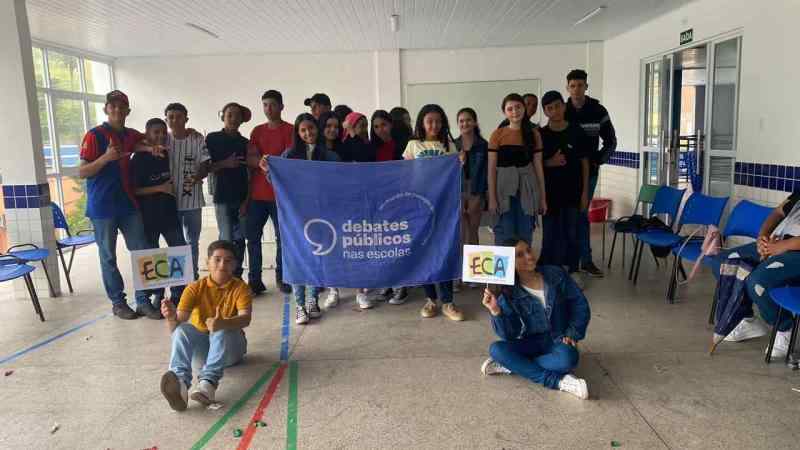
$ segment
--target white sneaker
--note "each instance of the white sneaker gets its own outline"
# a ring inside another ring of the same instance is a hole
[[[773,348],[771,355],[771,358],[784,358],[788,351],[791,333],[791,330],[785,331],[779,331],[777,332]],[[768,346],[765,352],[768,350]]]
[[[304,307],[298,306],[296,306],[296,324],[301,325],[307,324],[309,321],[309,316]]]
[[[558,388],[559,390],[570,393],[583,400],[587,400],[589,396],[587,383],[584,379],[578,378],[570,374],[566,374],[559,383]]]
[[[487,358],[484,362],[481,367],[481,373],[486,376],[492,375],[503,374],[511,374],[511,371],[498,363],[491,358]]]
[[[391,289],[389,288],[385,288],[377,291],[377,292],[373,299],[376,301],[380,302],[387,301],[390,297],[390,293]]]
[[[215,402],[215,395],[216,387],[210,382],[206,380],[200,380],[196,389],[191,393],[191,399],[204,405],[207,406]]]
[[[367,294],[365,293],[357,293],[356,298],[356,302],[358,305],[360,309],[369,309],[373,307],[374,306],[373,302],[369,299]]]
[[[577,272],[574,272],[569,274],[578,287],[582,290],[585,288],[585,281],[584,277],[581,273]]]
[[[764,336],[768,334],[768,330],[765,324],[757,318],[753,317],[751,318],[744,318],[739,323],[724,340],[727,342],[739,342]]]
[[[324,309],[329,309],[338,306],[339,302],[340,293],[338,288],[329,288],[328,294],[322,305]]]
[[[176,411],[183,411],[187,409],[188,403],[188,390],[186,385],[181,381],[179,379],[175,373],[171,371],[167,371],[162,376],[160,386],[162,394],[168,402],[171,408]]]
[[[314,296],[306,299],[306,309],[308,316],[312,319],[316,319],[322,316],[322,313],[319,306],[318,302],[318,298]]]

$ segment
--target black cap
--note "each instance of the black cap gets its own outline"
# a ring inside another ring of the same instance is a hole
[[[541,103],[542,107],[544,107],[556,101],[561,101],[563,104],[564,99],[561,93],[554,90],[552,90],[545,93],[541,99]]]
[[[312,102],[324,105],[329,107],[332,106],[331,101],[327,94],[321,93],[316,93],[311,97],[305,99],[304,104],[306,106],[310,106]]]

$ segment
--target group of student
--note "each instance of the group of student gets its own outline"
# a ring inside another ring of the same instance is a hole
[[[284,284],[282,277],[280,236],[275,192],[269,180],[268,157],[360,163],[427,158],[457,153],[463,165],[462,243],[477,244],[481,215],[486,211],[494,216],[494,243],[517,248],[517,286],[499,293],[486,289],[483,302],[502,341],[493,344],[482,370],[485,375],[513,372],[547,386],[587,398],[586,382],[569,374],[578,362],[577,342],[584,338],[590,307],[573,277],[579,270],[594,276],[604,275],[591,261],[587,209],[597,182],[598,168],[609,159],[617,143],[607,110],[587,95],[587,72],[573,69],[567,76],[568,102],[555,90],[542,95],[541,105],[549,123],[542,127],[532,121],[539,103],[535,94],[508,94],[500,105],[506,119],[492,132],[488,142],[482,137],[476,111],[466,106],[455,117],[460,136],[454,140],[446,112],[434,103],[421,108],[412,127],[411,115],[403,108],[375,111],[370,118],[343,105],[333,108],[329,96],[319,93],[305,100],[311,112],[299,114],[292,125],[282,119],[283,97],[277,90],[268,90],[261,97],[266,122],[253,128],[249,140],[239,133],[240,125],[253,119],[250,109],[232,101],[221,108],[222,130],[203,135],[188,127],[188,109],[178,102],[167,105],[163,117],[147,120],[144,135],[124,125],[131,108],[127,95],[115,90],[105,96],[107,121],[87,132],[82,143],[80,177],[87,179],[87,215],[94,225],[104,286],[116,317],[166,319],[173,337],[171,363],[161,382],[161,391],[175,410],[186,409],[193,354],[206,358],[192,399],[204,404],[211,404],[224,367],[240,362],[248,346],[242,330],[252,319],[252,297],[263,292],[261,239],[266,221],[272,221],[276,236],[276,287],[296,300],[296,323],[303,325],[339,303],[340,290],[332,286],[322,306],[319,301],[320,287]],[[129,250],[158,248],[160,236],[171,246],[190,245],[193,257],[195,283],[171,289],[168,300],[164,290],[136,291],[136,310],[129,308],[116,261],[116,237],[121,231]],[[198,278],[199,239],[204,201],[202,183],[208,175],[220,237],[207,250],[208,277]],[[441,313],[456,322],[465,318],[453,302],[453,281],[424,286],[427,300],[420,313],[427,318]],[[408,297],[406,286],[378,291],[377,297],[399,305]],[[542,218],[543,234],[541,254],[536,257],[530,245],[539,214]],[[371,308],[376,298],[366,289],[358,289],[355,301],[362,310]],[[249,260],[248,283],[242,281],[245,252]]]

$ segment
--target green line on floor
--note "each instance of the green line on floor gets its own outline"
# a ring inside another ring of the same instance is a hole
[[[191,448],[193,450],[199,450],[206,446],[215,435],[245,404],[249,400],[263,387],[266,382],[270,380],[279,366],[279,363],[275,363],[229,410],[226,414],[219,419]]]
[[[291,361],[289,369],[289,392],[288,401],[287,424],[287,439],[286,450],[297,450],[297,430],[298,402],[297,398],[298,392],[298,366],[296,361]]]

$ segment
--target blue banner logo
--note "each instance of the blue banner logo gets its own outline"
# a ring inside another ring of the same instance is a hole
[[[358,164],[295,160],[276,158],[269,158],[270,178],[276,191],[283,256],[283,278],[286,283],[330,287],[373,288],[411,286],[439,282],[459,278],[461,269],[460,234],[460,205],[461,167],[456,155],[416,160]]]

